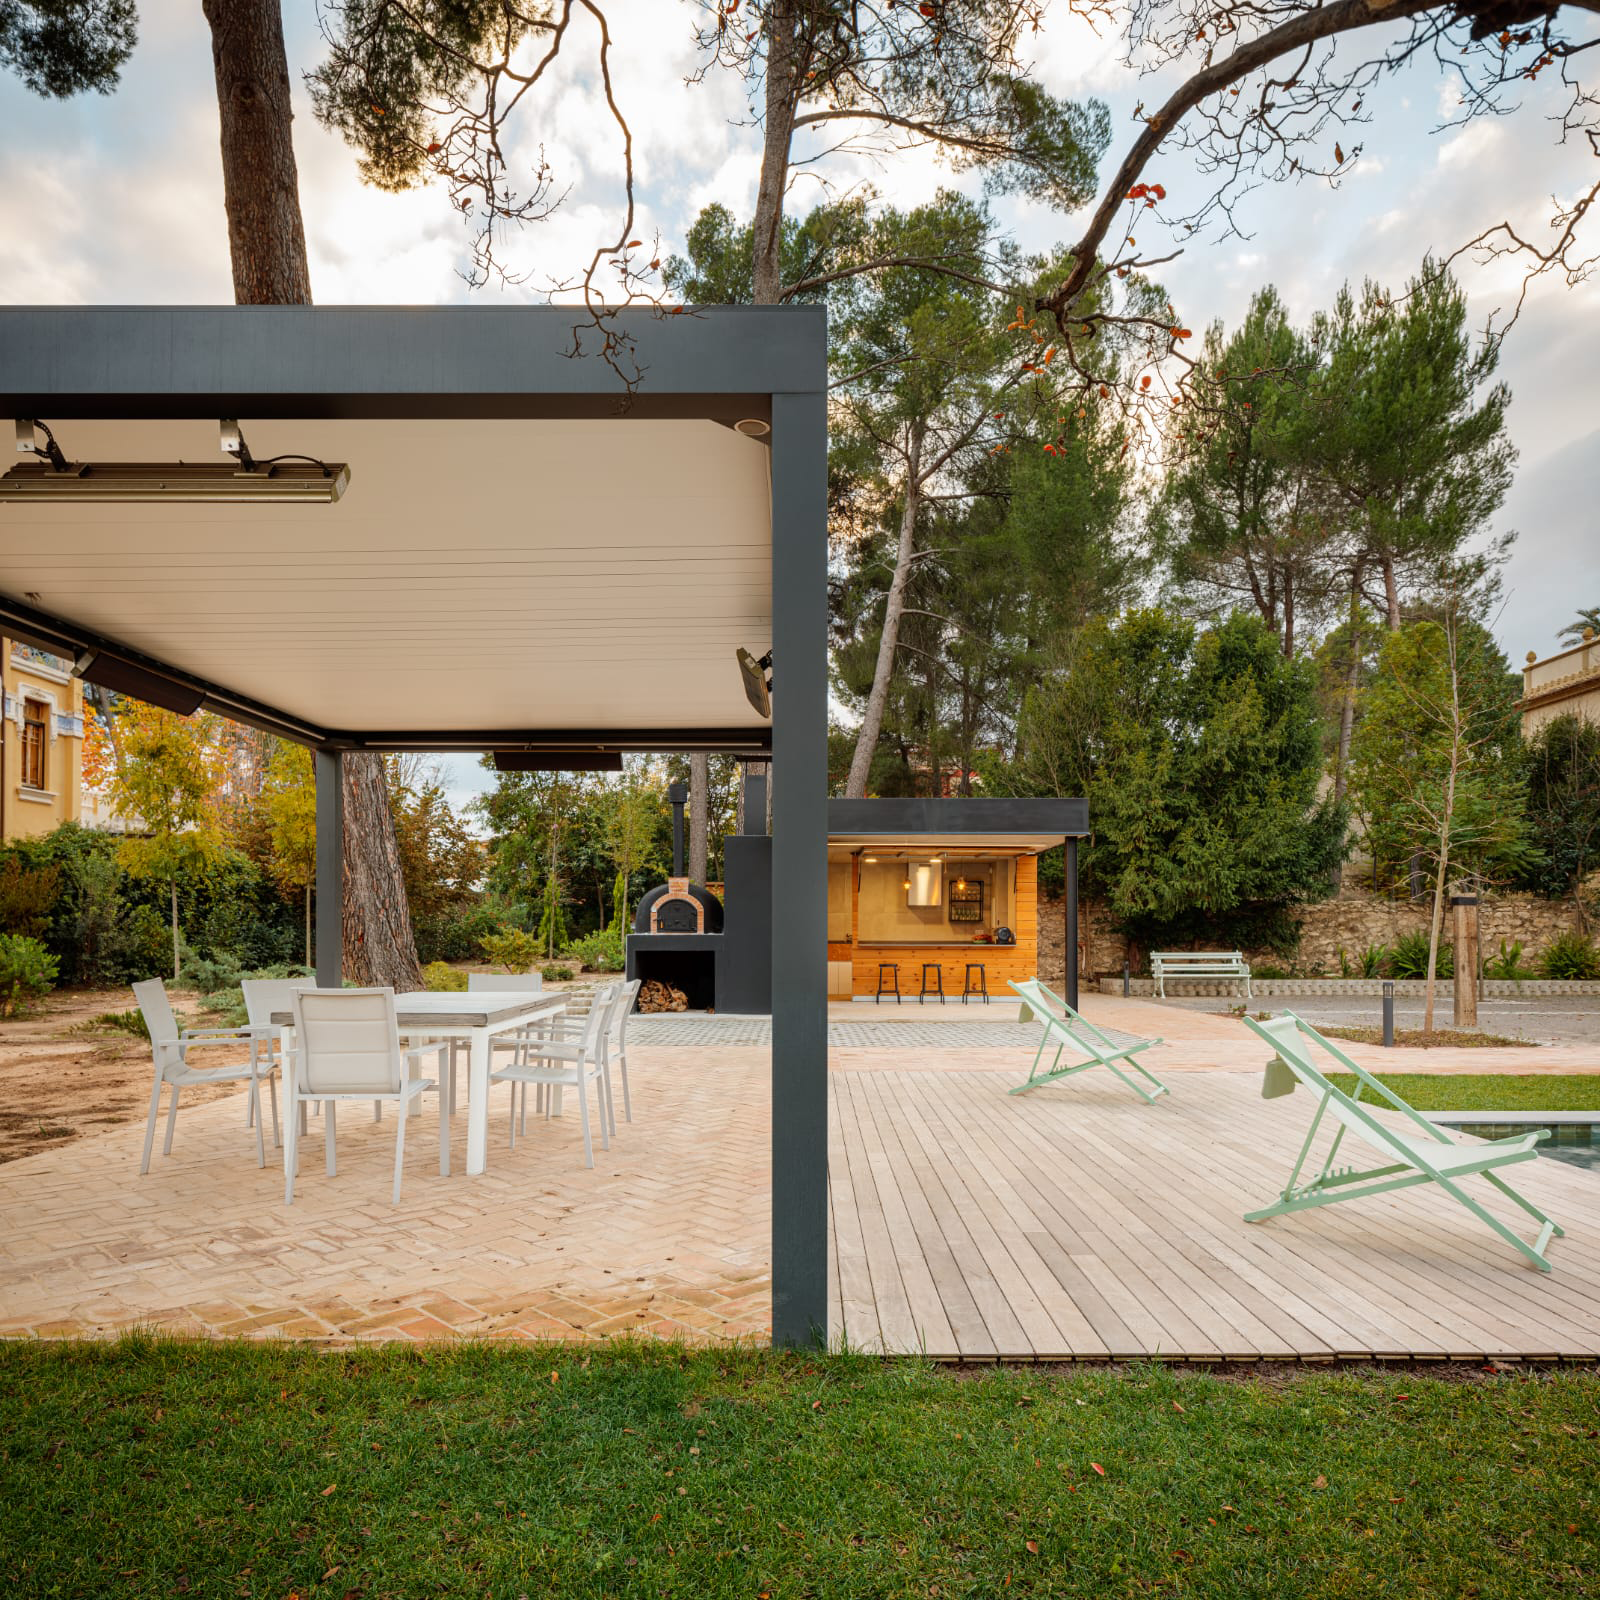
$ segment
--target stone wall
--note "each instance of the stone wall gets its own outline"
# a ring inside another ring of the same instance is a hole
[[[1392,945],[1405,933],[1427,930],[1432,901],[1392,901],[1349,889],[1335,899],[1300,908],[1301,942],[1292,964],[1267,951],[1245,951],[1255,965],[1291,965],[1298,975],[1337,977],[1340,972],[1338,952],[1341,946],[1352,969],[1358,970],[1360,954],[1369,945]],[[1523,894],[1487,895],[1480,907],[1479,944],[1485,961],[1497,957],[1501,943],[1523,942],[1525,963],[1531,965],[1558,933],[1580,925],[1571,903],[1550,901]],[[1084,976],[1120,974],[1128,947],[1102,904],[1085,902],[1080,907],[1080,944]],[[1040,973],[1048,984],[1063,980],[1064,913],[1061,900],[1041,900],[1039,914]],[[1449,943],[1450,914],[1447,906],[1442,941]]]

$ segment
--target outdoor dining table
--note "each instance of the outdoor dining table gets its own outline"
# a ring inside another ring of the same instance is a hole
[[[494,1038],[557,1016],[566,1010],[565,997],[512,990],[402,992],[395,997],[398,1031],[409,1037],[464,1039],[469,1043],[467,1161],[467,1175],[482,1174],[486,1165],[489,1075]],[[272,1012],[270,1021],[279,1026],[294,1026],[293,1012]]]

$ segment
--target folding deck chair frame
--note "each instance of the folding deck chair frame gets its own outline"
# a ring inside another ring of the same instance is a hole
[[[1321,1094],[1317,1109],[1286,1185],[1275,1205],[1246,1214],[1245,1221],[1257,1222],[1285,1214],[1434,1182],[1540,1269],[1552,1270],[1544,1251],[1552,1237],[1563,1236],[1563,1229],[1503,1180],[1495,1169],[1537,1159],[1536,1145],[1550,1136],[1543,1128],[1477,1145],[1458,1144],[1298,1016],[1287,1012],[1263,1024],[1247,1017],[1243,1020],[1277,1052],[1268,1065],[1262,1095],[1268,1099],[1291,1092],[1297,1079]],[[1457,1178],[1479,1174],[1542,1226],[1532,1246],[1461,1189]],[[1395,1156],[1391,1163],[1370,1169],[1336,1168],[1334,1163],[1347,1130]],[[1374,1117],[1358,1098],[1367,1087],[1424,1131],[1427,1141],[1398,1133]],[[1349,1095],[1323,1076],[1302,1044],[1312,1039],[1359,1080],[1355,1095]],[[1319,1173],[1307,1183],[1299,1181],[1325,1113],[1331,1108],[1340,1125]],[[1437,1158],[1430,1146],[1441,1147]]]
[[[1047,1084],[1099,1066],[1106,1067],[1148,1103],[1171,1091],[1136,1058],[1137,1054],[1162,1043],[1162,1039],[1140,1040],[1130,1045],[1120,1046],[1036,978],[1020,982],[1008,981],[1008,986],[1022,998],[1026,1006],[1044,1025],[1044,1032],[1026,1083],[1007,1091],[1014,1096]],[[1070,1045],[1091,1058],[1065,1067],[1059,1065],[1063,1051]],[[1060,1035],[1050,1067],[1041,1073],[1040,1062],[1054,1035]],[[1155,1088],[1153,1093],[1117,1065],[1121,1061]]]

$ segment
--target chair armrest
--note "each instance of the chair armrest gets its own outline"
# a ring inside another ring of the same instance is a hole
[[[441,1040],[433,1043],[409,1048],[403,1052],[404,1059],[410,1061],[414,1059],[418,1060],[429,1055],[440,1057],[451,1049],[451,1040]]]
[[[189,1029],[182,1030],[179,1037],[182,1043],[224,1042],[233,1041],[246,1042],[276,1030],[245,1025],[240,1027]]]

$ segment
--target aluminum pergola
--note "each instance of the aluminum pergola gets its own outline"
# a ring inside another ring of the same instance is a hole
[[[345,750],[725,751],[773,760],[772,1264],[775,1343],[806,1344],[827,1328],[826,751],[826,324],[820,308],[732,308],[619,317],[641,374],[630,397],[575,308],[39,308],[0,308],[0,414],[47,421],[72,461],[219,461],[218,422],[236,418],[256,458],[292,453],[350,464],[350,486],[335,504],[0,503],[0,632],[173,693],[312,748],[318,781],[318,982],[340,981],[341,761]],[[774,714],[769,724],[746,703],[733,657],[734,645],[774,654]]]

